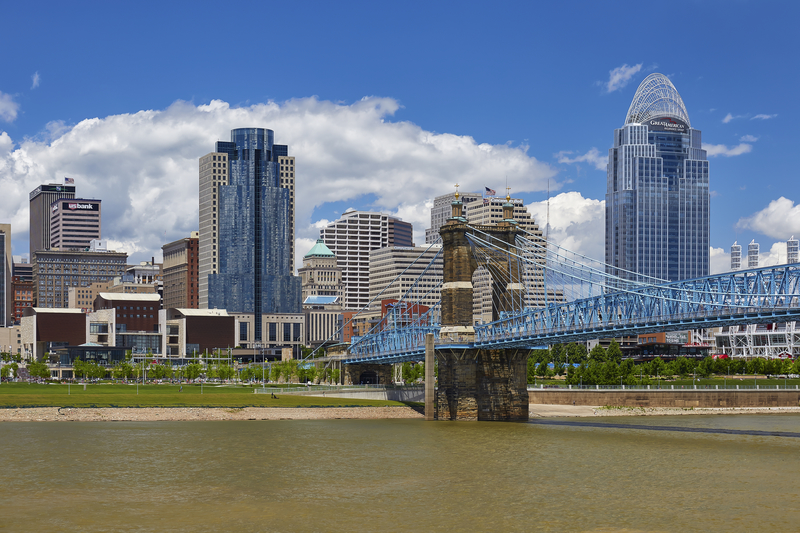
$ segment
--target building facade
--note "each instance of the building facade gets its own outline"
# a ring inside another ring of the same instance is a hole
[[[706,153],[701,144],[701,131],[692,128],[684,103],[671,81],[663,74],[651,74],[641,83],[634,96],[623,127],[615,130],[613,147],[609,151],[607,171],[605,259],[610,274],[627,279],[636,279],[638,275],[673,281],[709,275],[710,263],[709,169]]]
[[[382,300],[392,300],[418,304],[431,308],[435,307],[441,299],[441,284],[443,280],[443,257],[441,244],[431,244],[426,246],[412,247],[392,246],[374,250],[369,253],[369,297],[377,303]]]
[[[320,238],[303,259],[303,265],[298,271],[302,283],[303,313],[305,317],[306,340],[310,346],[315,348],[323,344],[333,344],[339,342],[344,291],[342,279],[342,269],[337,266],[337,258]]]
[[[12,279],[13,301],[13,307],[14,313],[12,319],[14,324],[19,324],[26,308],[33,306],[33,281],[26,281],[17,276],[13,276]]]
[[[40,250],[33,253],[33,268],[34,300],[37,307],[44,308],[67,308],[69,304],[69,287],[86,288],[97,282],[108,282],[125,273],[127,258],[127,253],[53,250]]]
[[[53,202],[50,207],[50,240],[48,248],[55,249],[80,250],[89,248],[91,240],[101,239],[101,201],[88,199],[60,199]]]
[[[390,246],[400,246],[413,247],[413,226],[395,217],[375,212],[349,211],[336,221],[329,224],[320,230],[320,238],[336,257],[338,266],[342,269],[342,280],[344,287],[344,309],[360,309],[370,302],[369,292],[369,254],[373,250]]]
[[[236,313],[254,313],[255,337],[257,341],[263,340],[261,315],[266,314],[301,312],[301,293],[300,278],[293,276],[294,160],[288,156],[288,147],[274,144],[274,135],[271,130],[259,128],[232,129],[230,142],[217,142],[215,152],[200,158],[200,224],[199,237],[200,307],[224,309]],[[281,178],[281,160],[285,169]]]
[[[195,309],[199,308],[199,232],[191,232],[190,237],[177,240],[162,246],[163,256],[163,266],[164,308],[184,308]]]
[[[40,250],[47,250],[50,246],[50,212],[53,202],[60,199],[75,199],[75,185],[43,184],[34,189],[29,195],[29,215],[30,219],[29,232],[29,246],[30,252],[29,259],[33,263],[33,252]]]
[[[159,329],[160,296],[154,293],[146,294],[114,293],[101,292],[96,296],[94,304],[95,311],[88,316],[86,336],[88,340],[102,345],[119,347],[140,354],[147,353],[162,354],[162,334]]]

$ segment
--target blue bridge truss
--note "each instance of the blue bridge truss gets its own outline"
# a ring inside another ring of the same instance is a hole
[[[646,286],[616,291],[606,289],[604,294],[563,303],[552,303],[542,308],[528,308],[490,323],[475,326],[474,339],[457,339],[440,337],[440,324],[391,329],[364,336],[353,343],[346,363],[389,363],[421,360],[424,356],[425,334],[434,333],[437,349],[493,348],[518,348],[660,332],[734,325],[793,321],[800,320],[800,265],[793,264],[733,272],[690,280]]]

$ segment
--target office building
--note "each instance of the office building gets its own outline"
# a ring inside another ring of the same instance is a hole
[[[613,146],[609,151],[607,171],[605,259],[610,274],[629,279],[636,279],[638,275],[673,281],[709,275],[709,165],[701,143],[701,131],[692,128],[684,103],[674,85],[663,74],[651,74],[639,86],[628,111],[623,128],[615,129]]]
[[[434,199],[434,204],[431,210],[431,227],[426,229],[426,244],[436,243],[440,239],[439,230],[441,226],[445,224],[452,215],[452,203],[455,199],[455,192],[439,196]],[[464,212],[467,212],[471,206],[481,202],[483,195],[479,193],[464,192],[459,197],[464,207]]]
[[[320,230],[320,237],[324,243],[336,256],[338,265],[342,270],[342,278],[344,286],[344,309],[360,309],[369,303],[369,255],[372,250],[392,246],[402,246],[413,247],[413,225],[397,218],[382,213],[358,211],[350,211],[343,214],[341,218],[329,224]]]
[[[50,207],[50,249],[81,250],[88,249],[92,240],[101,239],[101,201],[88,199],[60,199],[53,202]]]
[[[792,236],[787,242],[787,263],[791,264],[800,263],[800,241]]]
[[[199,232],[192,231],[190,237],[177,240],[162,246],[163,256],[163,282],[164,308],[182,308],[195,309],[199,308]]]
[[[12,276],[13,276],[13,261],[11,239],[11,224],[0,224],[0,327],[7,327],[14,323],[13,317],[14,313],[14,296]]]
[[[26,308],[33,306],[33,281],[24,280],[17,276],[12,276],[13,305],[13,316],[10,321],[15,324],[19,324]]]
[[[121,277],[125,274],[127,253],[54,250],[40,250],[33,253],[33,276],[35,305],[40,308],[66,308],[69,304],[69,287],[86,288],[94,283],[101,282],[109,283],[115,277]]]
[[[44,250],[50,248],[50,212],[53,202],[60,199],[75,199],[75,185],[43,184],[34,189],[29,195],[29,215],[30,219],[29,236],[30,261],[33,262],[33,253],[38,250]]]
[[[369,253],[369,297],[377,303],[383,300],[403,301],[409,304],[416,303],[433,309],[441,299],[441,285],[443,278],[443,257],[441,244],[431,244],[426,246],[412,247],[391,246],[374,250]]]
[[[747,259],[748,269],[758,268],[759,264],[759,244],[752,240],[748,247],[748,252]]]
[[[259,128],[232,129],[230,142],[217,141],[215,151],[200,158],[200,218],[199,245],[200,307],[224,309],[233,313],[254,313],[255,341],[262,341],[262,314],[301,313],[301,286],[299,277],[293,276],[294,164],[286,146],[274,144],[274,135],[271,130]],[[281,177],[281,160],[285,169]]]
[[[742,246],[738,245],[738,241],[735,241],[730,250],[731,258],[731,271],[737,271],[741,269],[742,251]]]

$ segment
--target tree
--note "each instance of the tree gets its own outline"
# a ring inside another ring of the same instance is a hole
[[[12,370],[11,365],[4,365],[0,370],[0,378],[7,379],[9,378],[12,372]]]
[[[184,367],[184,372],[186,379],[192,380],[196,379],[200,376],[202,369],[201,365],[198,363],[190,363]]]
[[[616,364],[620,363],[622,359],[622,353],[618,343],[613,338],[606,353],[606,360],[612,362]]]
[[[606,359],[606,352],[604,348],[598,343],[591,351],[589,355],[590,359],[595,362],[604,362]]]
[[[27,365],[29,376],[44,379],[50,378],[50,372],[49,368],[47,364],[43,362],[32,362]]]
[[[340,369],[336,368],[332,370],[331,375],[331,376],[333,383],[339,383],[340,373]]]
[[[587,360],[588,354],[587,350],[585,345],[576,343],[570,343],[567,348],[568,356],[568,364],[580,364]]]

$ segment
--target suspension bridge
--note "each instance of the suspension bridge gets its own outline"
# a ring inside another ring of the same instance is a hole
[[[503,208],[503,221],[496,225],[469,224],[463,215],[462,206],[456,194],[451,217],[440,230],[442,248],[386,318],[365,335],[352,341],[345,365],[377,365],[436,358],[439,370],[436,410],[439,419],[527,420],[526,361],[530,349],[537,346],[649,333],[736,325],[800,320],[800,265],[785,265],[734,272],[675,282],[638,275],[574,253],[521,228],[513,218],[513,205],[507,201]],[[441,302],[410,320],[391,316],[426,299],[434,289],[441,292]],[[474,282],[486,293],[484,309],[476,304]],[[434,274],[437,259],[442,265],[438,284],[424,283]],[[490,320],[475,320],[476,315]]]

